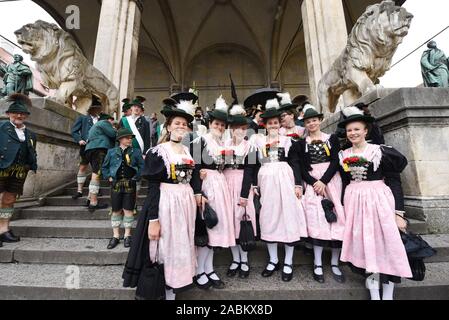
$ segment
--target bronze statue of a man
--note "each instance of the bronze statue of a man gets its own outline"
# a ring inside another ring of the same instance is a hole
[[[449,87],[449,65],[448,60],[446,56],[443,51],[438,48],[435,41],[431,41],[427,44],[428,48],[423,54],[421,61],[421,66],[423,79],[425,87]]]
[[[5,67],[0,66],[0,70],[5,74],[3,79],[4,87],[0,91],[0,96],[9,96],[16,93],[19,93],[27,95],[33,90],[33,79],[32,72],[29,66],[23,63],[23,58],[21,55],[15,54],[13,63]]]

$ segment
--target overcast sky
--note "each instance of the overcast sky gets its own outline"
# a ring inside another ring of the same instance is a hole
[[[407,0],[404,6],[415,16],[409,34],[399,48],[395,56],[393,64],[395,63],[449,25],[449,0]],[[48,14],[31,0],[13,1],[4,1],[0,0],[0,34],[15,42],[14,31],[18,29],[26,23],[33,22],[39,19],[51,22],[55,22]],[[385,77],[381,79],[381,84],[386,87],[414,87],[422,83],[420,64],[420,59],[425,46],[397,65],[393,67]],[[435,39],[440,47],[449,55],[449,29]],[[29,59],[25,56],[25,60],[30,63]],[[16,14],[20,11],[20,15]]]

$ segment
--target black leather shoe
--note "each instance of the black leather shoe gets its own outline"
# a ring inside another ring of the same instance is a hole
[[[126,248],[130,248],[132,243],[132,238],[133,237],[129,236],[125,238],[124,241],[124,247]]]
[[[324,275],[318,275],[315,273],[315,269],[323,269],[322,266],[314,266],[313,275],[314,280],[320,283],[324,283],[325,282]]]
[[[284,273],[286,272],[282,271],[282,281],[286,282],[290,282],[292,280],[293,276],[293,267],[292,265],[284,264],[284,268],[287,267],[291,268],[292,272],[290,273]]]
[[[210,277],[215,274],[218,278],[218,276],[214,271],[206,275],[211,283],[213,288],[218,289],[224,289],[225,287],[225,283],[221,280],[215,280]]]
[[[271,265],[275,267],[274,270],[269,270],[266,268],[262,273],[262,277],[266,278],[271,277],[274,273],[274,272],[279,270],[280,269],[280,265],[279,262],[276,264],[269,262],[268,265]]]
[[[109,207],[107,204],[98,204],[94,206],[89,204],[88,209],[91,212],[93,212],[97,210],[105,209]]]
[[[202,277],[203,275],[207,277],[206,273],[203,273],[196,276],[195,275],[194,281],[197,287],[202,290],[208,290],[212,285],[212,284],[208,277],[208,282],[207,282],[204,284],[202,284],[198,283],[198,279]]]
[[[71,197],[73,198],[71,199],[76,200],[82,197],[84,195],[82,193],[78,192],[76,194]]]
[[[113,237],[110,241],[107,247],[108,250],[111,250],[117,247],[120,242],[120,240],[118,239]]]
[[[20,241],[20,237],[16,237],[12,232],[10,229],[9,231],[0,235],[0,241],[6,243],[15,243]]]
[[[250,268],[247,262],[241,262],[241,266],[242,265],[248,266],[248,271],[241,270],[243,269],[240,266],[239,277],[239,278],[244,279],[248,278],[250,274]]]
[[[338,282],[339,283],[345,283],[346,280],[344,274],[342,273],[340,268],[338,267],[340,266],[333,265],[330,267],[334,268],[338,268],[340,270],[341,274],[342,275],[338,275],[333,272],[333,268],[332,271],[332,272],[334,280]]]
[[[232,278],[236,276],[240,268],[240,263],[238,262],[233,261],[229,268],[227,272],[227,276]],[[231,268],[233,265],[237,265],[239,266],[235,269],[231,269]]]

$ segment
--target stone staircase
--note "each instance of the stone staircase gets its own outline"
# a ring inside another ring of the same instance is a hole
[[[16,300],[21,299],[68,299],[109,300],[134,299],[134,290],[122,288],[121,276],[127,252],[122,243],[114,250],[105,249],[112,232],[107,209],[90,213],[83,205],[84,199],[72,200],[71,196],[75,191],[74,186],[62,190],[59,195],[47,198],[41,205],[20,210],[12,224],[13,231],[22,237],[22,241],[16,244],[5,244],[0,250],[0,299]],[[335,282],[330,273],[330,267],[325,267],[326,284],[320,285],[312,280],[312,258],[299,249],[295,253],[295,268],[293,282],[286,284],[281,281],[279,273],[269,279],[263,279],[260,275],[267,261],[266,247],[261,242],[255,251],[250,254],[252,273],[248,279],[228,279],[225,274],[231,259],[230,250],[221,250],[216,253],[215,263],[218,272],[227,285],[224,290],[213,290],[203,291],[194,289],[177,297],[181,300],[244,300],[325,299],[368,299],[368,293],[361,278],[351,273],[345,265],[343,269],[347,277],[345,285]],[[424,238],[438,251],[438,255],[427,261],[427,274],[426,281],[419,283],[406,280],[397,289],[395,295],[397,299],[411,300],[432,299],[449,299],[449,235],[429,235],[425,222],[412,221],[411,230],[416,233],[425,234]],[[73,265],[77,268],[80,276],[79,289],[68,289],[66,283]],[[102,184],[100,201],[109,202],[109,189],[106,182]],[[140,193],[138,205],[142,205],[147,189],[144,185]],[[329,254],[323,260],[329,265]]]

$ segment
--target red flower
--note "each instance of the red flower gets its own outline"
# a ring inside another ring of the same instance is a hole
[[[231,150],[222,150],[221,153],[222,156],[233,156],[234,154],[234,150],[230,149]]]
[[[290,134],[287,135],[287,136],[294,139],[299,139],[300,137],[298,134],[294,133]]]
[[[194,166],[195,164],[194,160],[184,158],[183,161],[183,163],[190,166]]]

